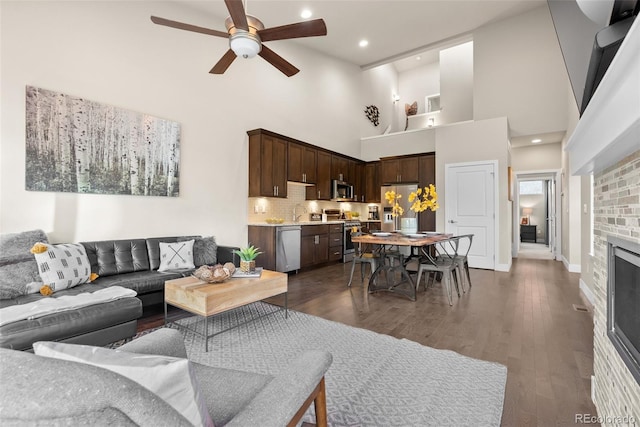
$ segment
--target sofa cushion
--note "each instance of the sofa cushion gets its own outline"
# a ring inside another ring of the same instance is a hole
[[[142,315],[142,302],[137,298],[124,298],[115,301],[84,307],[74,310],[56,313],[34,319],[23,320],[0,327],[0,347],[22,350],[29,349],[35,341],[51,340],[64,341],[78,336],[136,320]],[[82,284],[75,287],[57,292],[50,297],[44,297],[39,294],[24,295],[13,299],[0,301],[0,308],[18,304],[23,304],[44,298],[56,298],[66,295],[74,295],[106,288],[105,285],[93,284]]]
[[[146,243],[145,239],[131,239],[127,240],[114,240],[87,242],[81,242],[86,249],[89,260],[91,264],[92,272],[96,273],[101,277],[146,270],[150,269]]]
[[[217,244],[214,236],[209,236],[207,237],[196,237],[194,243],[193,248],[194,266],[199,267],[203,265],[213,265],[217,264]],[[180,241],[189,240],[189,238],[183,238],[185,237],[177,239]]]
[[[38,250],[33,253],[38,266],[39,273],[43,283],[49,286],[53,292],[73,287],[79,284],[90,282],[91,270],[89,262],[84,246],[80,244],[62,244],[54,245],[39,243]]]
[[[190,425],[185,418],[153,393],[131,380],[108,370],[89,365],[54,359],[46,359],[27,352],[0,349],[0,378],[11,378],[0,386],[0,426],[82,426],[86,425],[101,426],[163,425],[175,427],[186,427]]]
[[[194,240],[192,240],[176,242],[173,243],[159,242],[160,252],[160,264],[158,271],[163,272],[173,270],[194,269],[193,250]]]
[[[135,290],[139,295],[152,292],[163,291],[165,281],[179,278],[187,276],[193,271],[189,270],[184,272],[170,272],[144,271],[117,275],[104,277],[100,277],[93,282],[104,286],[120,286]]]
[[[33,230],[24,232],[5,234],[0,235],[0,300],[13,298],[28,294],[27,285],[36,282],[41,283],[37,265],[33,255],[30,252],[31,247],[38,242],[48,242],[46,234],[41,230]],[[32,287],[37,290],[41,286],[37,285]]]
[[[36,355],[92,365],[106,369],[124,376],[138,383],[163,399],[195,426],[213,426],[212,422],[192,368],[191,363],[188,359],[156,355],[143,355],[98,347],[50,342],[36,342],[33,347]]]
[[[236,415],[242,411],[254,398],[273,378],[272,376],[221,368],[216,368],[192,362],[195,373],[200,385],[200,389],[208,405],[209,413],[216,425],[226,425]]]
[[[160,252],[159,243],[162,242],[171,243],[176,242],[180,239],[185,240],[190,240],[196,238],[200,236],[176,236],[174,237],[167,237],[147,238],[146,242],[150,267],[149,269],[153,270],[157,270],[160,265]]]

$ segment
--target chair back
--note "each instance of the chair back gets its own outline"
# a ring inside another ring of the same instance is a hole
[[[457,255],[463,257],[467,257],[469,252],[472,245],[473,238],[474,234],[469,234],[465,235],[462,235],[458,236],[459,241],[459,245]]]

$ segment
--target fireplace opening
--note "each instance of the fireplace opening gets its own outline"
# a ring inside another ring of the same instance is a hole
[[[636,380],[640,385],[640,244],[615,237],[608,236],[608,278],[607,297],[608,301],[607,310],[607,334],[617,351]]]

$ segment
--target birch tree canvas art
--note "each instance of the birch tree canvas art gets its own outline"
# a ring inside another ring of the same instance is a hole
[[[179,190],[180,127],[179,123],[35,87],[26,86],[26,190],[40,191],[157,196],[178,196]]]

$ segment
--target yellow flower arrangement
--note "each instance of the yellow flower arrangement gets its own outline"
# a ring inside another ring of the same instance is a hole
[[[424,191],[422,188],[418,188],[416,192],[411,192],[408,197],[408,201],[412,204],[410,208],[413,212],[419,213],[429,209],[432,211],[438,210],[439,206],[437,201],[438,197],[434,184],[430,184],[428,187],[424,187]]]
[[[385,197],[386,201],[392,206],[392,216],[395,217],[403,215],[404,209],[400,206],[398,200],[403,196],[400,194],[398,194],[394,191],[385,191]]]

